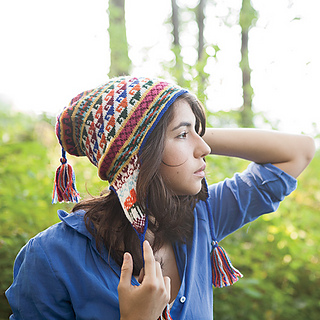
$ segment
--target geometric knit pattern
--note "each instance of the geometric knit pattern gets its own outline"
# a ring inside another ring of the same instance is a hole
[[[75,97],[59,116],[56,127],[56,134],[63,149],[71,155],[88,157],[92,164],[98,167],[98,174],[101,179],[109,181],[111,187],[117,194],[127,217],[137,232],[142,234],[145,224],[145,215],[136,203],[136,182],[140,167],[138,155],[147,138],[157,123],[168,108],[179,96],[187,91],[178,86],[158,79],[127,77],[113,78],[107,83],[95,89],[84,92]]]

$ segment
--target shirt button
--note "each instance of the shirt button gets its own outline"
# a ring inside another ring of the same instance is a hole
[[[183,303],[186,301],[186,297],[184,296],[183,295],[180,299],[180,302]]]

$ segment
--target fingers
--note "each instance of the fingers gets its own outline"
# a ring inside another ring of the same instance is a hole
[[[143,280],[142,285],[148,286],[151,291],[156,291],[159,298],[159,300],[161,295],[164,302],[168,303],[170,299],[171,285],[171,281],[169,277],[163,276],[161,266],[159,262],[155,261],[154,255],[151,247],[148,241],[144,241],[144,252],[145,268],[144,266],[145,275]]]
[[[166,276],[164,278],[163,276],[164,283],[166,290],[167,294],[169,295],[168,302],[170,301],[171,295],[171,281],[170,277]]]
[[[144,274],[144,269],[143,267],[140,271],[138,278],[138,282],[141,284],[144,278],[145,272]]]
[[[150,290],[163,290],[170,299],[171,279],[166,276],[164,277],[162,273],[161,267],[159,262],[155,261],[154,255],[151,247],[148,241],[145,241],[143,245],[144,253],[145,266],[140,274],[139,278],[139,283],[143,285],[143,287],[149,287]],[[133,264],[132,257],[130,253],[126,252],[123,258],[123,263],[121,269],[120,281],[118,286],[118,290],[128,290],[131,286],[131,281],[133,269]]]
[[[118,290],[120,314],[122,319],[158,319],[166,305],[170,300],[170,278],[163,275],[159,262],[156,262],[153,253],[152,249],[149,243],[145,240],[144,245],[144,258],[145,266],[144,268],[145,274],[143,278],[143,270],[141,273],[141,284],[138,286],[132,286],[131,283],[133,267],[133,262],[132,257],[129,253],[125,253],[121,270],[120,281],[118,286]]]
[[[145,272],[145,276],[147,276],[151,278],[155,278],[156,276],[156,264],[153,253],[152,249],[148,241],[144,241],[143,246],[144,253],[144,257],[145,267],[144,265]]]
[[[126,252],[124,255],[123,259],[123,263],[121,269],[120,281],[119,283],[118,290],[122,288],[126,288],[130,287],[131,283],[131,279],[133,270],[133,262],[130,253]]]

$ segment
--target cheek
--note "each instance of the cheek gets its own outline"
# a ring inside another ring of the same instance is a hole
[[[183,170],[181,170],[181,166],[179,167],[170,167],[164,164],[161,164],[159,172],[163,179],[167,187],[169,187],[173,189],[174,190],[176,189],[176,185],[178,182],[180,183],[184,177],[183,172]]]
[[[162,161],[168,165],[171,166],[178,166],[184,164],[188,159],[185,148],[183,148],[180,146],[176,147],[178,146],[172,147],[174,146],[167,146],[164,153],[163,154]]]
[[[159,171],[161,175],[166,181],[175,179],[176,177],[179,173],[179,169],[174,167],[171,167],[163,163],[160,165],[160,169]]]

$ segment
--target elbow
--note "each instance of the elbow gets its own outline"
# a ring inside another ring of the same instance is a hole
[[[313,138],[305,135],[306,136],[301,136],[303,140],[301,144],[300,145],[300,150],[299,155],[297,158],[296,166],[297,172],[295,172],[295,176],[298,177],[306,168],[312,160],[315,154],[316,149],[315,144],[315,142]]]
[[[313,138],[309,136],[305,135],[299,135],[297,140],[295,144],[291,146],[293,153],[291,160],[285,163],[279,164],[279,167],[295,178],[297,178],[306,168],[312,160],[315,154],[316,147],[315,146],[315,142]]]
[[[313,138],[309,136],[304,136],[305,140],[304,147],[304,155],[305,167],[309,166],[308,165],[312,160],[315,154],[316,149],[315,142]]]

